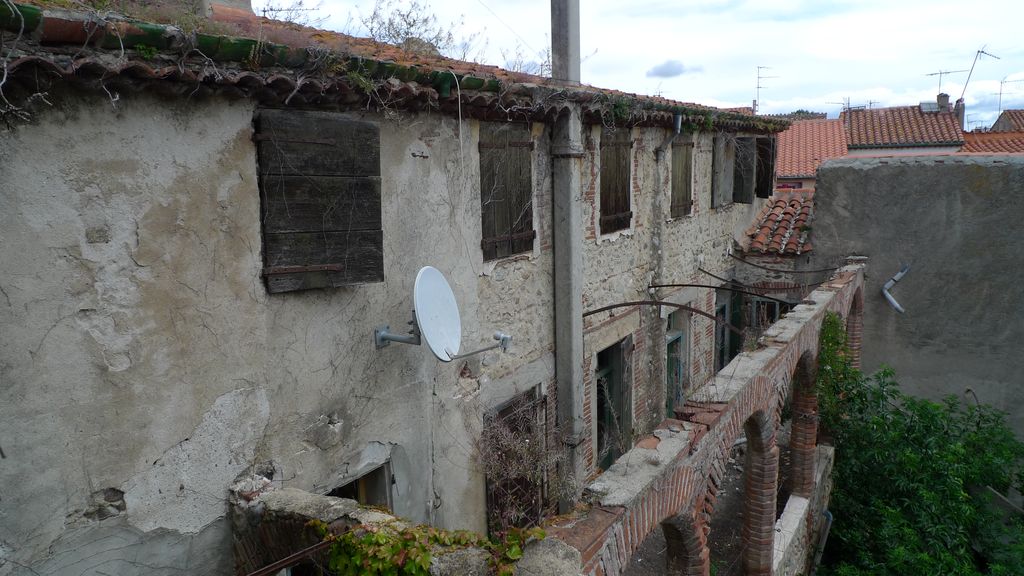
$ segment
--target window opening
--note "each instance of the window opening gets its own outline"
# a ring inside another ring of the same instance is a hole
[[[675,408],[681,407],[685,400],[685,393],[689,378],[689,344],[687,336],[687,329],[690,318],[689,312],[678,311],[670,314],[667,321],[668,327],[666,334],[666,357],[667,361],[666,370],[666,417],[675,418]]]
[[[597,404],[597,463],[600,468],[607,469],[625,452],[629,442],[629,434],[631,423],[624,373],[624,359],[623,348],[626,341],[622,341],[598,353],[595,377]]]
[[[536,234],[533,224],[532,156],[533,146],[529,125],[523,124],[482,123],[479,144],[480,158],[482,239],[481,246],[485,262],[532,250]]]
[[[671,194],[670,217],[676,218],[691,214],[693,204],[692,193],[692,163],[693,142],[676,142],[672,147],[671,184]]]
[[[361,476],[355,480],[330,491],[327,495],[355,500],[361,504],[380,506],[392,510],[391,487],[393,480],[389,462],[381,466]]]
[[[629,129],[622,128],[614,130],[607,128],[602,131],[600,150],[600,232],[604,234],[629,228],[632,215],[630,200],[630,165],[632,142]]]

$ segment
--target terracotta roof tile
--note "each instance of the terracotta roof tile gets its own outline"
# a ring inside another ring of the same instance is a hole
[[[683,113],[684,121],[703,125],[710,121],[717,128],[772,133],[784,129],[789,123],[655,96],[646,96],[576,84],[511,71],[488,65],[416,53],[368,39],[261,18],[247,11],[214,4],[211,19],[235,30],[236,36],[220,36],[202,32],[190,33],[162,24],[115,19],[100,25],[91,13],[66,10],[51,11],[16,3],[22,18],[0,18],[0,29],[19,31],[25,24],[17,55],[5,68],[10,80],[23,83],[26,94],[32,94],[33,83],[55,79],[122,84],[132,88],[148,88],[155,83],[167,90],[190,94],[213,90],[239,92],[273,104],[318,107],[358,106],[372,96],[387,100],[388,105],[451,112],[456,110],[470,117],[545,120],[558,116],[569,103],[581,104],[586,122],[602,122],[609,113],[620,113],[619,103],[626,103],[627,117],[615,119],[630,125],[672,126],[674,113]]]
[[[796,121],[786,130],[778,135],[776,173],[778,178],[800,178],[813,177],[819,164],[828,159],[845,156],[848,152],[841,120],[814,119]]]
[[[804,189],[789,191],[776,191],[746,233],[750,240],[746,251],[752,253],[763,254],[767,253],[785,255],[798,255],[811,251],[811,245],[809,239],[810,230],[807,224],[813,208],[813,191]]]
[[[902,106],[886,108],[846,110],[840,116],[846,131],[848,148],[876,148],[918,146],[960,146],[964,140],[963,133],[955,114],[948,111],[924,112],[920,106]]]
[[[965,133],[965,143],[961,151],[975,153],[1014,154],[1024,154],[1024,130],[1015,132],[971,132]]]
[[[992,130],[1007,131],[1024,131],[1024,109],[1013,109],[1011,110],[1003,110],[993,126]]]

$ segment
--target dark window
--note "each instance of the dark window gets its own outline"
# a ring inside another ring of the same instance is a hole
[[[727,135],[720,135],[713,138],[712,169],[712,208],[724,207],[732,203],[734,169],[736,152],[736,145],[735,138]]]
[[[546,419],[546,404],[538,386],[524,392],[496,411],[485,416],[485,429],[482,437],[489,453],[484,457],[490,459],[486,480],[488,529],[492,535],[514,528],[523,528],[539,524],[543,516],[544,481],[547,472],[545,423]]]
[[[336,497],[352,499],[364,505],[374,505],[384,507],[391,511],[391,492],[392,476],[389,464],[385,464],[365,474],[352,482],[331,490],[327,495]]]
[[[532,183],[532,142],[529,126],[521,124],[482,123],[479,146],[480,154],[482,238],[481,243],[484,260],[492,260],[532,250],[535,233],[533,226]]]
[[[630,179],[632,142],[629,129],[621,128],[614,131],[606,128],[602,131],[600,151],[600,233],[604,234],[629,228],[632,215],[630,203]]]
[[[335,113],[264,109],[257,114],[255,139],[257,143],[262,215],[264,274],[268,291],[272,293],[383,281],[379,128],[373,123],[355,120]]]
[[[716,365],[716,372],[720,371],[736,356],[742,351],[742,335],[733,331],[729,326],[741,331],[744,327],[744,322],[742,305],[743,301],[741,293],[729,290],[716,290],[716,336],[715,343]]]
[[[673,219],[690,214],[692,209],[692,162],[693,142],[676,142],[672,148],[671,183],[671,199],[670,214]]]
[[[752,203],[754,196],[756,165],[757,158],[755,138],[736,138],[732,199],[736,203]]]
[[[625,372],[626,364],[624,349],[627,345],[626,339],[598,353],[595,379],[597,402],[597,432],[596,461],[599,467],[606,470],[627,450],[630,443],[631,421]]]
[[[760,198],[767,198],[771,196],[774,188],[775,168],[775,139],[770,137],[759,137],[757,140],[757,178],[756,196]]]
[[[667,324],[666,339],[666,417],[675,418],[675,407],[681,407],[685,400],[685,393],[689,378],[689,347],[687,335],[687,329],[689,322],[689,312],[683,311],[678,311],[669,315]]]

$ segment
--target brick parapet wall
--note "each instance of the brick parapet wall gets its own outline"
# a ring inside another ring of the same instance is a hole
[[[660,522],[673,518],[676,526],[684,526],[675,541],[692,543],[705,538],[717,490],[732,445],[747,425],[748,442],[760,442],[760,450],[749,450],[747,500],[748,510],[755,510],[756,521],[746,528],[747,552],[745,563],[748,573],[771,574],[773,567],[775,506],[778,458],[775,435],[783,405],[795,378],[812,378],[796,373],[802,359],[806,370],[813,370],[821,324],[827,312],[859,314],[863,308],[853,305],[863,286],[863,264],[844,267],[810,295],[786,317],[767,329],[759,342],[760,349],[742,353],[706,385],[694,393],[695,402],[688,404],[679,414],[685,421],[666,420],[661,428],[680,427],[685,443],[673,438],[671,461],[651,460],[667,456],[658,452],[658,447],[667,441],[663,434],[638,440],[637,445],[594,481],[589,492],[596,497],[593,509],[582,517],[552,529],[551,534],[580,550],[584,575],[620,575],[643,540]],[[677,566],[687,565],[686,574],[707,574],[707,560],[694,561],[692,553],[670,554]],[[805,397],[795,408],[807,417],[816,408]],[[645,477],[636,469],[626,477],[618,465],[650,467]],[[811,439],[807,430],[798,431],[797,445],[806,450]],[[631,493],[616,492],[617,481],[635,484]],[[800,470],[817,468],[813,454],[800,464]],[[759,439],[751,439],[751,431],[758,431]],[[679,518],[693,518],[693,522],[677,522]],[[800,489],[815,494],[804,483]]]

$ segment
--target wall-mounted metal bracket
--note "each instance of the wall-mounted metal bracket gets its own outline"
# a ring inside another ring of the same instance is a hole
[[[899,271],[889,280],[884,285],[882,289],[883,295],[888,302],[898,313],[903,314],[905,310],[890,293],[889,290],[894,287],[895,284],[900,281],[905,274],[909,271],[910,267],[909,265],[903,265]]]
[[[415,313],[413,313],[413,319],[406,324],[411,326],[410,332],[406,335],[390,333],[390,326],[386,325],[377,327],[374,332],[374,339],[376,348],[380,349],[387,346],[392,342],[414,345],[421,345],[421,336],[419,328],[415,318]]]
[[[488,351],[498,348],[500,348],[502,352],[507,352],[513,336],[500,332],[495,332],[493,338],[499,343],[489,346],[470,352],[463,354],[456,354],[446,348],[446,351],[452,360],[464,358]]]

